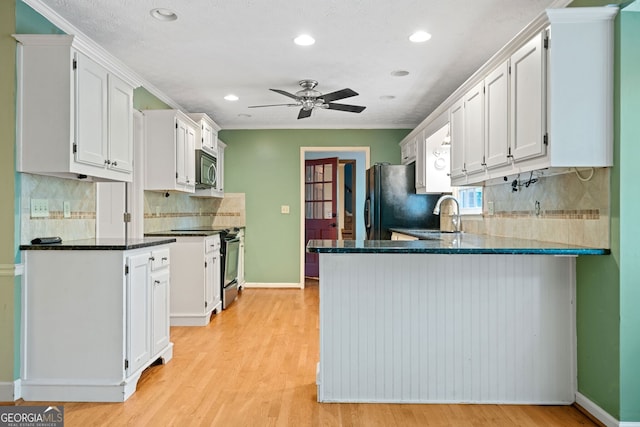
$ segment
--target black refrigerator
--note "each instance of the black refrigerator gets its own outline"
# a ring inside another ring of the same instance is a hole
[[[434,215],[433,210],[441,194],[429,195],[415,193],[415,164],[403,165],[376,164],[367,170],[366,177],[366,196],[364,210],[364,217],[367,240],[391,240],[390,228],[433,229],[439,229],[440,220],[438,215]]]

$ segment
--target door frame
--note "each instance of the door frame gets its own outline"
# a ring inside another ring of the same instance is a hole
[[[370,166],[370,146],[338,146],[332,147],[328,146],[326,147],[300,147],[299,177],[300,189],[300,216],[299,220],[300,232],[300,257],[299,261],[300,281],[300,288],[304,290],[305,284],[304,268],[305,266],[305,193],[304,195],[305,188],[304,184],[305,180],[305,158],[307,153],[314,152],[330,153],[331,152],[341,153],[348,152],[360,152],[364,153],[365,159],[365,172]],[[340,161],[340,154],[337,156]]]

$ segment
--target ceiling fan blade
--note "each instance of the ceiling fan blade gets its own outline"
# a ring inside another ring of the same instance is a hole
[[[306,110],[303,108],[302,108],[299,113],[298,118],[299,119],[307,118],[311,116],[312,111],[311,109],[307,110]]]
[[[295,107],[301,105],[299,104],[271,104],[267,105],[259,105],[249,106],[246,108],[258,108],[265,107],[282,106]]]
[[[327,103],[328,107],[327,108],[329,109],[349,112],[358,113],[362,112],[366,107],[362,106],[343,104],[331,103]]]
[[[359,95],[358,93],[348,88],[346,88],[341,90],[322,95],[321,98],[324,99],[325,103],[329,103],[329,102]]]
[[[268,89],[270,90],[280,94],[291,98],[297,100],[299,99],[299,97],[295,95],[290,93],[283,90],[277,89]]]

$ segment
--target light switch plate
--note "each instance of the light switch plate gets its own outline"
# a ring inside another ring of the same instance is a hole
[[[281,208],[281,214],[288,214],[290,213],[290,209],[289,205],[282,205]]]
[[[48,203],[48,199],[31,199],[31,218],[42,218],[49,217]]]
[[[64,218],[70,218],[71,216],[70,202],[68,201],[64,201],[63,204],[63,212]]]

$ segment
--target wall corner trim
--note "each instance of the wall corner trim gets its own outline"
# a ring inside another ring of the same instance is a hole
[[[7,382],[0,382],[0,402],[13,402],[21,398],[21,379],[16,380]]]
[[[607,427],[640,427],[640,421],[635,422],[620,422],[595,403],[577,391],[575,402],[590,414]]]
[[[24,264],[0,264],[0,277],[3,276],[22,276],[24,273]]]

